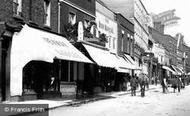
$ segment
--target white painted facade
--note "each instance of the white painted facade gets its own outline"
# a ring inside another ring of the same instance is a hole
[[[134,25],[134,29],[135,33],[134,38],[135,38],[135,42],[146,51],[147,51],[148,47],[148,40],[149,36],[148,31],[148,25],[149,19],[148,14],[144,6],[140,0],[134,0],[134,21],[133,19]]]
[[[102,5],[98,2],[96,2],[96,16],[97,30],[101,33],[107,34],[106,35],[106,37],[108,42],[106,44],[106,48],[107,48],[111,51],[109,52],[117,53],[117,44],[118,36],[117,23],[118,22],[114,21],[114,18],[115,14],[110,10],[104,6]]]

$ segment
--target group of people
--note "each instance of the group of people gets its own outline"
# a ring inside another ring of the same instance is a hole
[[[149,79],[147,75],[143,73],[140,73],[138,77],[135,73],[135,75],[131,77],[130,82],[131,90],[131,94],[132,96],[136,96],[136,89],[140,86],[141,97],[144,97],[145,95],[145,89],[147,85],[147,89],[149,84]],[[169,91],[168,87],[169,87],[170,84],[173,89],[174,94],[177,88],[178,92],[180,92],[180,89],[183,88],[184,88],[184,84],[180,76],[174,76],[174,77],[169,80],[171,81],[166,80],[166,77],[165,77],[161,80],[162,90],[163,88],[163,93],[168,93]]]
[[[177,88],[178,92],[180,92],[180,90],[183,86],[184,88],[184,82],[183,84],[182,80],[180,76],[175,76],[171,79],[170,80],[170,84],[173,89],[174,94]],[[163,93],[168,93],[169,92],[168,88],[169,86],[168,82],[165,77],[162,79],[162,81],[161,86],[162,84]]]
[[[133,76],[132,77],[130,81],[131,90],[131,94],[132,96],[136,96],[136,90],[140,85],[141,97],[143,97],[145,96],[145,87],[147,86],[148,89],[148,83],[149,85],[148,80],[148,76],[147,78],[146,74],[141,73],[141,75],[140,73],[138,78],[136,74]]]

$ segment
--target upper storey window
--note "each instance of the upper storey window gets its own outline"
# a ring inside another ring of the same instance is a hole
[[[50,26],[50,17],[51,13],[50,12],[51,4],[50,0],[44,0],[44,6],[45,16],[45,20],[44,24],[48,26]]]
[[[22,0],[13,0],[13,14],[21,16],[22,8]]]

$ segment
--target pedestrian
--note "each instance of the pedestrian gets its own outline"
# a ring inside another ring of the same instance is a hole
[[[183,84],[180,76],[178,77],[177,78],[177,83],[178,91],[179,93],[182,86],[182,84]]]
[[[176,81],[178,81],[176,76],[174,76],[172,83],[173,92],[175,93],[175,90],[177,87],[178,82]]]
[[[54,76],[51,76],[51,80],[49,82],[49,91],[55,91],[56,89],[56,81]]]
[[[139,75],[139,81],[141,94],[141,97],[144,97],[145,95],[145,77],[143,73],[142,73],[140,74]]]
[[[138,82],[139,78],[138,80],[139,76],[138,78],[137,74],[135,74],[136,82],[136,88],[137,90],[139,86]]]
[[[136,93],[137,81],[135,77],[136,76],[132,76],[131,81],[130,79],[131,92],[131,96],[136,96]]]
[[[145,84],[147,89],[149,89],[149,77],[145,74],[144,73]]]
[[[164,80],[164,76],[161,80],[161,82],[163,93],[165,93],[165,87]]]
[[[155,84],[157,85],[158,78],[158,74],[155,78]]]
[[[168,88],[168,84],[167,83],[166,78],[163,79],[164,82],[165,92],[169,92]]]

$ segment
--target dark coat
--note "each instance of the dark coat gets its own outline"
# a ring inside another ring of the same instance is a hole
[[[130,83],[131,87],[136,87],[137,85],[137,79],[135,78],[131,78]]]

